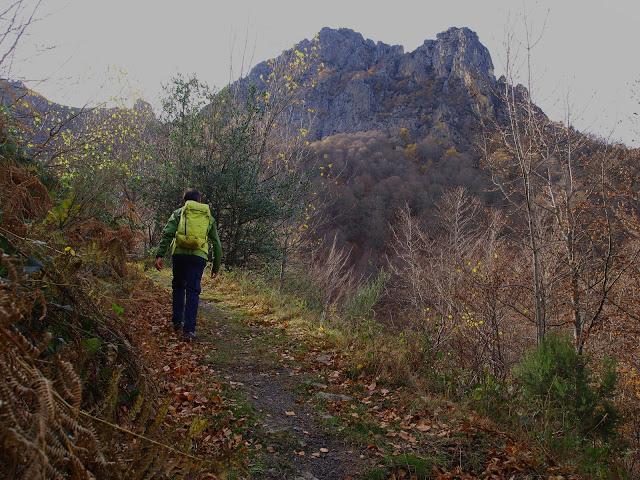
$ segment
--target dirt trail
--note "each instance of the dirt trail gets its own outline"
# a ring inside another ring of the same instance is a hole
[[[357,476],[366,466],[358,451],[324,426],[321,416],[308,403],[301,399],[300,392],[312,380],[289,366],[283,365],[276,345],[284,340],[270,328],[243,322],[240,313],[226,311],[210,301],[201,303],[200,320],[200,342],[210,342],[213,348],[210,362],[232,386],[243,393],[260,417],[260,431],[255,432],[266,453],[262,458],[262,465],[254,465],[252,478],[271,479],[341,480]]]
[[[349,443],[336,431],[327,426],[332,418],[315,410],[308,391],[321,391],[326,388],[297,365],[292,354],[301,352],[306,347],[290,337],[280,328],[259,323],[260,316],[252,317],[239,305],[221,298],[205,287],[201,298],[197,330],[199,351],[207,352],[198,361],[214,370],[212,381],[220,380],[246,409],[251,411],[256,424],[248,431],[253,451],[247,472],[236,473],[229,478],[280,480],[341,480],[361,478],[361,474],[369,470],[373,462],[365,450]],[[168,276],[151,274],[152,279],[166,288],[170,288]]]
[[[265,479],[270,480],[346,480],[454,478],[576,478],[572,470],[547,463],[544,455],[516,436],[502,430],[491,421],[445,399],[424,396],[409,388],[384,382],[380,377],[364,373],[356,359],[348,357],[322,326],[302,316],[297,306],[292,307],[235,280],[231,277],[213,285],[208,278],[204,283],[198,322],[198,342],[192,345],[179,342],[173,334],[160,334],[154,343],[154,350],[173,349],[172,361],[160,368],[174,379],[169,384],[180,403],[176,412],[185,414],[183,396],[189,393],[187,405],[194,412],[212,411],[206,419],[214,434],[211,455],[229,451],[225,480]],[[170,275],[166,271],[159,274],[152,272],[148,275],[165,289],[170,287]],[[198,395],[205,396],[214,404],[208,411],[191,404],[190,396],[198,404]],[[169,314],[167,310],[153,329],[169,330]],[[189,359],[188,368],[180,364],[185,357]],[[192,421],[181,428],[190,431]],[[166,301],[161,309],[171,310]],[[208,445],[206,436],[200,445]]]
[[[364,374],[357,363],[350,366],[333,340],[325,340],[326,330],[300,317],[297,309],[274,302],[231,279],[216,285],[207,279],[204,284],[197,330],[198,342],[192,345],[179,342],[173,334],[161,335],[156,341],[175,350],[171,364],[161,367],[164,372],[185,374],[179,359],[189,357],[191,378],[183,378],[174,393],[185,396],[185,388],[210,397],[228,413],[222,420],[210,418],[224,440],[213,445],[229,445],[229,468],[242,463],[242,469],[227,472],[225,479],[307,480],[467,478],[576,478],[571,471],[546,462],[542,453],[475,413],[443,399],[418,395],[412,390],[397,385],[385,384],[379,378]],[[152,273],[148,275],[165,288],[169,287],[170,275]],[[168,329],[169,318],[167,313],[156,328]]]

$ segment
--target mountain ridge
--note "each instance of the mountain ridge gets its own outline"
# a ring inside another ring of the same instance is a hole
[[[318,112],[310,130],[312,139],[318,139],[335,134],[374,130],[389,132],[405,127],[418,138],[431,134],[449,138],[468,149],[469,141],[465,141],[465,130],[475,129],[481,117],[497,118],[502,107],[495,89],[504,79],[495,79],[493,63],[488,49],[481,43],[477,34],[468,28],[452,27],[409,52],[405,52],[402,46],[376,42],[351,29],[345,28],[336,29],[325,27],[316,35],[318,62],[323,64],[324,69],[315,87],[303,93],[304,106]],[[254,85],[259,90],[265,86],[263,79],[268,77],[273,62],[265,61],[256,65],[240,83],[244,85]],[[305,39],[280,55],[283,56],[296,49],[309,49],[314,40]]]
[[[503,110],[497,89],[505,80],[495,78],[493,64],[490,53],[475,32],[466,27],[452,27],[437,34],[435,39],[425,39],[423,43],[411,51],[405,51],[404,47],[370,39],[352,29],[323,27],[314,38],[302,40],[276,58],[284,56],[297,49],[310,49],[316,40],[318,47],[317,62],[325,66],[314,88],[303,93],[304,107],[297,113],[301,123],[307,116],[303,113],[310,109],[316,112],[309,129],[309,140],[318,140],[335,134],[374,131],[396,134],[400,129],[408,129],[413,140],[418,141],[430,136],[454,145],[461,151],[469,150],[482,119],[497,119]],[[6,105],[17,99],[25,99],[40,113],[52,110],[61,113],[60,117],[72,116],[85,109],[62,105],[47,99],[20,82],[2,80],[2,103]],[[270,61],[266,60],[255,65],[244,78],[236,82],[243,87],[254,85],[259,90],[266,88],[263,78],[267,78],[271,68]]]

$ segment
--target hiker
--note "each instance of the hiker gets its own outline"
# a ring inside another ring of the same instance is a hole
[[[215,223],[208,205],[201,202],[201,195],[195,188],[186,190],[183,197],[184,205],[173,212],[163,230],[161,240],[157,250],[155,265],[158,270],[163,269],[163,258],[169,249],[171,249],[173,278],[172,282],[173,298],[173,328],[175,332],[183,331],[183,340],[188,342],[195,340],[195,330],[202,275],[209,257],[209,243],[213,244],[212,277],[216,276],[220,269],[222,250]]]

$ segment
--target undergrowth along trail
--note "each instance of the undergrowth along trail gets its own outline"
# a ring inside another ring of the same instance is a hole
[[[287,302],[256,286],[250,277],[231,274],[216,280],[204,279],[198,323],[199,340],[195,345],[175,343],[186,355],[190,354],[207,379],[200,378],[199,383],[214,382],[232,411],[229,428],[236,441],[235,450],[229,449],[229,468],[224,474],[230,478],[283,479],[392,479],[551,478],[559,480],[577,478],[556,465],[545,452],[534,449],[463,406],[398,385],[364,372],[362,365],[356,364],[346,337],[340,331],[314,321],[315,317],[302,306]],[[148,274],[158,284],[169,288],[170,272]],[[167,326],[170,312],[165,312]]]
[[[243,419],[235,428],[242,433],[245,448],[235,454],[244,457],[238,462],[230,462],[231,469],[223,474],[235,478],[342,480],[348,478],[356,478],[371,467],[373,457],[367,450],[333,428],[330,415],[320,413],[306,398],[309,388],[319,388],[323,391],[327,387],[314,380],[313,372],[306,372],[296,363],[296,356],[308,353],[310,347],[289,336],[284,329],[267,324],[275,319],[270,309],[245,297],[235,295],[233,289],[213,288],[209,282],[205,282],[198,322],[198,343],[191,345],[182,344],[181,351],[188,356],[194,347],[201,371],[223,391],[225,397],[231,399],[236,419]],[[151,274],[152,278],[161,285],[169,287],[166,271],[161,274]],[[343,395],[339,401],[352,400]]]

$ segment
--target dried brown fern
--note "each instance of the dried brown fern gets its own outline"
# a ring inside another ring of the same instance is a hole
[[[29,221],[44,216],[52,204],[46,188],[35,175],[25,169],[9,163],[5,159],[4,164],[0,165],[2,172],[0,176],[0,202],[3,214],[0,218],[0,225],[20,235],[26,232]]]
[[[157,440],[167,438],[166,407],[160,400],[159,392],[141,363],[125,323],[111,311],[113,294],[105,296],[105,289],[126,290],[126,253],[136,239],[129,229],[113,230],[95,221],[78,224],[74,232],[66,232],[67,238],[73,238],[83,249],[82,256],[64,252],[65,244],[42,240],[38,227],[51,205],[47,191],[37,177],[22,167],[6,162],[0,166],[0,199],[2,206],[0,236],[10,244],[14,257],[0,253],[0,479],[89,478],[183,478],[201,470],[204,464],[211,464]],[[27,258],[40,259],[41,267],[37,274],[25,277],[21,261]],[[83,343],[87,338],[98,340],[103,347],[90,355],[84,350]],[[130,407],[121,405],[121,398],[132,398]],[[53,340],[48,332],[63,332],[63,339],[56,333]]]
[[[40,359],[41,353],[48,345],[50,337],[46,334],[37,339],[29,339],[18,327],[31,315],[37,300],[43,303],[40,291],[29,292],[22,289],[16,267],[2,255],[0,263],[9,274],[7,281],[0,285],[0,441],[3,447],[0,454],[8,478],[25,479],[64,478],[70,476],[81,479],[95,477],[91,471],[106,465],[98,438],[92,429],[79,421],[78,415],[81,398],[80,379],[71,366],[63,361],[58,361],[57,375],[50,375],[50,365]],[[41,318],[47,310],[41,305]]]
[[[207,462],[152,438],[164,436],[164,421],[167,414],[167,404],[159,403],[157,390],[142,379],[146,376],[135,362],[135,355],[125,347],[117,350],[116,363],[109,367],[108,355],[100,361],[103,367],[111,368],[110,380],[103,387],[101,401],[92,405],[83,404],[83,382],[71,363],[66,359],[46,351],[52,343],[49,333],[34,334],[44,323],[49,326],[61,321],[50,310],[43,295],[22,276],[16,263],[0,252],[0,266],[6,271],[7,280],[0,279],[0,461],[5,467],[0,473],[0,478],[23,479],[66,478],[82,479],[99,478],[182,478],[200,470]],[[81,287],[66,281],[65,272],[52,266],[47,270],[49,279],[59,278],[58,291],[66,301],[73,303],[74,313],[67,321],[72,332],[79,317],[88,315],[93,309],[93,319],[100,320],[99,328],[102,336],[122,346],[130,344],[128,338],[120,330],[117,320],[101,315],[87,297],[79,298]],[[135,382],[140,389],[128,412],[123,415],[117,410],[122,385],[126,386]],[[95,414],[85,411],[88,406]]]
[[[127,253],[135,247],[136,237],[134,233],[130,228],[123,226],[113,229],[108,227],[103,223],[95,219],[89,219],[73,225],[65,234],[71,243],[78,245],[95,245],[105,262],[109,264],[116,274],[121,277],[125,276],[126,270]]]
[[[33,480],[55,478],[91,479],[96,478],[166,478],[170,474],[177,479],[197,469],[201,460],[151,438],[160,434],[167,411],[167,404],[162,404],[155,408],[153,399],[146,401],[143,394],[134,404],[129,417],[138,417],[131,427],[137,429],[140,433],[116,424],[116,409],[122,370],[114,368],[106,395],[98,408],[108,419],[96,417],[82,409],[82,382],[72,365],[61,357],[44,359],[42,354],[50,342],[50,335],[44,334],[35,339],[20,330],[34,314],[34,305],[40,305],[38,318],[41,322],[46,314],[41,293],[25,289],[17,269],[0,250],[0,264],[8,273],[8,280],[0,283],[0,461],[4,468],[0,472],[0,478]]]

